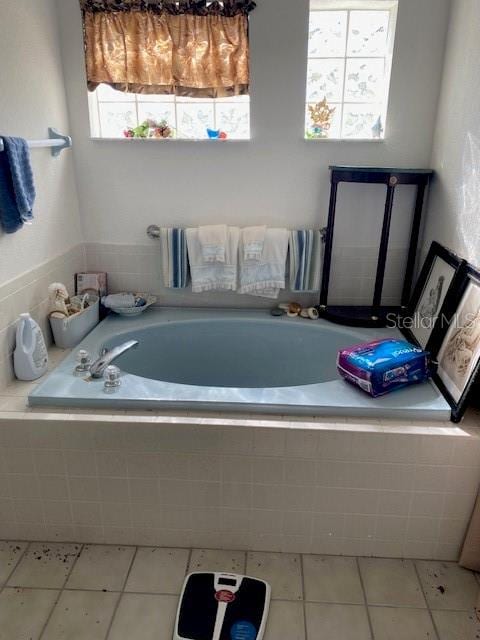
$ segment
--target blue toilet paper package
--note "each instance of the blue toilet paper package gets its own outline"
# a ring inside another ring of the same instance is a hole
[[[337,369],[341,376],[349,382],[359,387],[373,397],[377,397],[408,385],[426,381],[430,377],[429,364],[429,354],[418,347],[405,341],[393,338],[373,341],[356,345],[339,351],[337,359]]]

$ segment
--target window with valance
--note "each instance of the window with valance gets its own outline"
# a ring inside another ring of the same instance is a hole
[[[92,96],[90,100],[93,136],[116,137],[128,134],[134,137],[158,137],[203,138],[223,132],[227,137],[249,137],[249,86],[250,82],[248,16],[256,4],[250,0],[225,0],[221,2],[207,2],[203,0],[183,0],[177,3],[160,0],[80,0],[83,18],[87,84]],[[143,122],[152,124],[142,131]]]

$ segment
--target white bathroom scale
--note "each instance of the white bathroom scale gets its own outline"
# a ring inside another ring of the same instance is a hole
[[[270,586],[265,581],[255,578],[236,574],[205,572],[193,572],[186,577],[180,598],[175,625],[174,640],[261,640],[264,634],[269,607],[271,592]]]

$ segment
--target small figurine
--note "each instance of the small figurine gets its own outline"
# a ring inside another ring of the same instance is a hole
[[[222,140],[227,138],[227,133],[219,129],[216,130],[214,129],[207,128],[207,134],[209,139],[222,139]]]
[[[172,137],[172,131],[165,120],[161,120],[159,124],[153,128],[153,133],[152,137],[159,138],[168,138]]]
[[[133,128],[128,128],[123,131],[124,138],[169,138],[173,137],[173,129],[168,124],[167,120],[163,119],[157,122],[153,119],[148,119]]]
[[[52,283],[48,288],[50,308],[50,313],[54,313],[61,314],[61,316],[67,317],[70,315],[68,307],[69,302],[69,296],[66,287],[61,283]]]
[[[294,302],[290,303],[280,303],[277,308],[271,310],[271,316],[280,316],[285,314],[289,317],[299,317],[315,320],[319,318],[319,313],[316,307],[303,308],[299,303]]]
[[[384,129],[383,129],[381,116],[379,116],[375,124],[372,128],[372,132],[373,138],[378,139],[380,139],[382,136]]]
[[[332,117],[336,110],[335,107],[330,108],[325,97],[322,101],[313,105],[308,106],[312,123],[310,137],[319,138],[317,137],[323,138],[327,137],[331,124]]]

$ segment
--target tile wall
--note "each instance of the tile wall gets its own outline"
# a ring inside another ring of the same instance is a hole
[[[175,291],[164,288],[160,265],[160,249],[158,241],[150,241],[147,245],[130,245],[86,243],[87,266],[91,270],[107,271],[109,275],[109,289],[113,292],[128,290],[145,291],[156,294],[162,305],[203,307],[207,306],[258,307],[270,308],[274,304],[271,300],[236,294],[192,294],[189,289]],[[329,300],[331,304],[370,304],[373,294],[378,247],[336,247],[332,261],[331,292]],[[385,277],[383,304],[399,304],[402,287],[401,275],[405,270],[405,249],[391,247]],[[318,303],[318,294],[291,294],[288,290],[280,296],[280,300],[297,300],[306,306]]]
[[[26,273],[0,286],[0,390],[14,379],[12,356],[15,345],[15,325],[20,313],[25,312],[30,312],[32,316],[40,325],[48,344],[51,344],[51,334],[47,316],[48,312],[48,286],[53,282],[61,282],[65,284],[70,293],[74,293],[74,274],[86,268],[84,244],[82,244]]]

